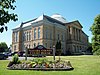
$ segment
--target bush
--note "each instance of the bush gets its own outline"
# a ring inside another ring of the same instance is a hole
[[[13,57],[12,61],[10,61],[7,67],[9,67],[13,65],[14,64],[18,64],[22,62],[19,60],[18,54],[15,54]]]

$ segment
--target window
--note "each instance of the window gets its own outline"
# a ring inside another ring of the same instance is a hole
[[[38,40],[40,37],[40,26],[38,29]]]
[[[47,47],[47,43],[45,43],[45,47]]]
[[[63,36],[62,34],[61,39],[63,42]]]
[[[64,41],[64,37],[65,37],[62,33],[61,40]]]
[[[48,37],[48,31],[46,29],[46,40]]]
[[[34,43],[34,47],[36,47],[36,43]]]
[[[38,41],[38,45],[40,45],[40,43]]]
[[[18,31],[16,34],[16,42],[18,42]]]
[[[29,32],[29,42],[31,39],[31,32]]]
[[[34,39],[36,39],[36,27],[34,30]]]
[[[29,47],[30,49],[30,44]]]
[[[16,50],[16,45],[14,45],[14,50]]]
[[[68,29],[70,33],[70,25],[68,28]]]
[[[59,33],[58,35],[58,41],[59,39]]]
[[[25,42],[26,40],[26,32],[24,32],[24,38],[23,36]]]
[[[52,39],[52,33],[50,31],[50,39]]]
[[[52,43],[50,43],[50,48],[52,48]]]
[[[29,33],[27,31],[27,40],[28,42],[28,37]]]
[[[18,42],[18,32],[15,32],[14,35],[14,42]]]

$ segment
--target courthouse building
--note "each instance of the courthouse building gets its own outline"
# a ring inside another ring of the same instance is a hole
[[[48,16],[43,14],[39,17],[26,22],[23,22],[13,29],[12,36],[12,48],[13,52],[24,51],[25,51],[26,46],[28,48],[33,48],[39,45],[42,45],[48,49],[52,49],[55,44],[56,46],[57,41],[61,41],[61,47],[62,53],[67,54],[68,50],[69,51],[73,54],[81,53],[82,52],[86,51],[86,50],[88,46],[88,36],[84,33],[82,29],[83,27],[78,20],[70,22],[66,21],[66,19],[60,15],[59,14],[55,14],[51,16]]]

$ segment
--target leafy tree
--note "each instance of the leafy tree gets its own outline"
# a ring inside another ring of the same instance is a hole
[[[97,55],[100,55],[100,13],[99,16],[98,14],[94,20],[94,23],[92,25],[90,29],[91,30],[93,35],[92,39],[92,43],[93,53]]]
[[[61,41],[57,41],[56,46],[56,55],[59,55],[59,62],[60,60],[60,56],[62,52],[61,49]]]
[[[0,32],[2,33],[4,31],[4,27],[7,32],[7,26],[4,25],[10,21],[10,20],[15,21],[19,20],[18,19],[16,14],[8,12],[11,10],[15,10],[16,6],[12,5],[17,1],[13,0],[0,0]]]
[[[8,47],[6,43],[5,42],[1,42],[0,45],[0,52],[4,52],[8,50]]]
[[[92,43],[89,42],[88,45],[87,52],[92,53],[90,54],[94,54],[92,52]]]
[[[61,41],[57,41],[56,46],[56,55],[61,55]]]

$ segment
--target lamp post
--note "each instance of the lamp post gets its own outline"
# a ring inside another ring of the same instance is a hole
[[[56,65],[55,64],[55,44],[53,47],[53,55],[54,63],[54,67],[53,67],[54,69]]]
[[[55,44],[53,47],[53,58],[55,62]]]
[[[25,60],[27,60],[27,58],[28,50],[26,46],[25,56]]]

